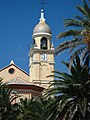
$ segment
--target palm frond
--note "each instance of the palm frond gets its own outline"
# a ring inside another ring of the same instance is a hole
[[[82,52],[83,50],[84,52],[85,47],[83,46],[81,47],[75,51],[74,51],[70,57],[71,64],[72,62],[76,56],[77,55],[81,54]]]
[[[78,39],[80,38],[77,39],[78,41],[72,44],[74,45],[70,47],[69,54],[73,52],[72,51],[76,50],[79,49],[77,50],[81,49],[81,52],[83,50],[84,46],[82,39],[83,38]],[[80,49],[79,47],[80,45]]]
[[[85,8],[81,6],[77,6],[77,8],[86,18],[90,18],[90,15],[88,14],[88,10],[87,12]],[[89,9],[89,11],[90,11],[90,10]]]
[[[85,60],[84,67],[86,65],[89,69],[89,66],[90,56],[87,56]]]
[[[65,27],[71,27],[69,26],[78,27],[82,27],[82,22],[74,19],[65,19],[64,23]]]
[[[88,56],[90,56],[90,52],[86,47],[84,50],[83,48],[82,55],[82,60],[83,60]]]
[[[80,21],[82,21],[87,20],[82,16],[76,15],[75,18],[76,19]]]
[[[70,29],[64,32],[60,33],[57,37],[59,39],[64,37],[65,38],[71,37],[71,39],[72,43],[66,41],[61,43],[56,49],[56,56],[59,52],[60,53],[68,49],[70,50],[69,52],[71,53],[70,58],[72,62],[73,57],[77,55],[75,54],[81,54],[83,51],[84,55],[89,52],[85,52],[84,51],[84,47],[88,49],[86,50],[88,51],[89,47],[88,46],[89,43],[88,43],[90,36],[89,37],[90,32],[89,34],[90,28],[90,5],[85,1],[87,0],[82,0],[83,4],[81,5],[79,5],[76,7],[77,9],[81,14],[80,16],[78,15],[77,15],[72,19],[65,19],[64,24],[66,27],[70,27]],[[74,43],[74,38],[78,40],[75,42]],[[80,45],[84,46],[83,47],[82,49]],[[81,41],[79,40],[80,38],[81,40]],[[71,52],[74,51],[73,53]],[[72,30],[71,28],[72,26]]]
[[[73,36],[73,37],[78,35],[82,32],[79,30],[68,30],[68,31],[60,33],[57,37],[57,39],[59,39],[63,37],[64,37],[64,38],[68,36],[69,38],[69,36]]]
[[[86,11],[88,17],[90,20],[90,9],[89,4],[86,4],[88,3],[84,0],[83,1],[83,6]]]
[[[67,49],[69,49],[73,47],[74,46],[74,42],[75,44],[78,40],[76,37],[75,39],[69,40],[62,43],[56,48],[55,53],[56,55],[61,52]]]

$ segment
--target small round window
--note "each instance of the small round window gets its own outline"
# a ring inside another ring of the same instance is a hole
[[[10,74],[13,74],[15,70],[12,68],[10,68],[9,71]]]

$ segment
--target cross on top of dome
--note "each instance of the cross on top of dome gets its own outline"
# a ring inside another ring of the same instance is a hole
[[[41,0],[41,2],[42,8],[40,9],[43,9],[45,4],[47,4],[43,1],[45,0]]]

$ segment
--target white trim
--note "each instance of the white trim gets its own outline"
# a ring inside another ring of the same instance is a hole
[[[52,37],[53,36],[49,33],[44,33],[46,32],[42,33],[43,32],[39,33],[35,33],[31,36],[34,38],[38,36],[44,36],[42,35],[49,36],[51,39]]]

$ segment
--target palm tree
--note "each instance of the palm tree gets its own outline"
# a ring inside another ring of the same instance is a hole
[[[17,118],[20,113],[21,112],[19,107],[18,104],[14,103],[16,104],[12,104],[10,109],[2,112],[1,117],[0,115],[0,120],[17,120]]]
[[[26,99],[20,99],[20,107],[19,107],[21,110],[21,112],[17,119],[20,120],[46,120],[46,116],[47,117],[45,113],[44,115],[45,111],[46,101],[43,101],[43,99],[36,100],[34,99],[30,99],[24,98]]]
[[[70,27],[69,30],[66,31],[61,33],[57,36],[58,39],[63,38],[67,38],[71,40],[66,40],[66,41],[61,43],[56,49],[56,54],[60,53],[61,52],[67,50],[65,49],[69,49],[71,54],[70,58],[73,59],[77,54],[81,54],[82,52],[82,58],[83,58],[88,55],[90,55],[90,5],[84,0],[82,0],[83,5],[80,5],[76,7],[77,9],[81,14],[82,15],[77,15],[72,19],[65,19],[64,23],[65,27]],[[90,3],[90,0],[88,0],[89,1]]]
[[[18,115],[17,109],[18,111],[18,107],[16,107],[15,102],[16,98],[20,97],[19,96],[16,92],[13,92],[13,90],[7,87],[6,82],[5,85],[2,81],[2,80],[1,78],[0,85],[0,120],[13,120],[11,119],[16,120],[16,112]]]
[[[89,62],[90,58],[88,56],[82,65],[80,62],[80,59],[77,55],[76,58],[73,62],[73,64],[70,69],[69,67],[69,63],[65,62],[62,63],[70,70],[70,73],[54,71],[55,74],[54,77],[57,78],[57,79],[51,82],[51,84],[50,88],[46,90],[44,94],[44,98],[49,99],[47,98],[52,98],[53,102],[48,106],[49,110],[51,110],[50,114],[48,116],[49,119],[48,120],[82,120],[90,120],[90,73]],[[52,76],[51,74],[50,78]]]

